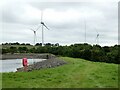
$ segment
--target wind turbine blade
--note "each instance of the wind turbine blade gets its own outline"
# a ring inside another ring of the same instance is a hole
[[[43,11],[41,9],[41,23],[43,20]]]
[[[33,31],[35,30],[31,29],[29,29]]]
[[[86,19],[84,18],[85,30],[85,44],[86,42]]]
[[[97,30],[98,29],[95,29],[97,33],[97,36],[99,34]]]
[[[49,29],[44,23],[43,25],[49,30]]]
[[[35,30],[37,31],[41,26],[37,26],[39,27]]]
[[[97,34],[97,39],[99,36],[99,34]]]

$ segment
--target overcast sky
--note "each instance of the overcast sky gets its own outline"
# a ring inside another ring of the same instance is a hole
[[[110,0],[104,0],[103,2],[99,2],[94,0],[82,0],[78,1],[78,0],[69,1],[63,2],[65,1],[59,2],[61,1],[57,2],[48,0],[49,2],[46,0],[43,3],[39,0],[27,0],[23,1],[19,0],[3,0],[1,6],[0,4],[1,17],[0,24],[2,35],[1,43],[10,42],[29,43],[33,44],[33,32],[29,29],[36,29],[38,26],[42,26],[40,25],[41,19],[41,11],[43,11],[43,20],[50,30],[45,29],[44,27],[44,42],[46,43],[50,42],[51,43],[58,43],[61,45],[68,45],[76,43],[85,43],[85,21],[86,23],[86,43],[92,44],[96,44],[97,43],[96,38],[98,33],[99,35],[99,44],[102,46],[108,45],[109,46],[113,45],[118,44],[118,4],[117,0],[113,2]],[[36,43],[41,43],[42,39],[42,32],[41,27],[40,27],[38,31],[37,32],[37,39]]]

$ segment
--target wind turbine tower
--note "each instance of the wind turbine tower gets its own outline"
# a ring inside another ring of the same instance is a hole
[[[34,43],[34,47],[36,43],[36,34],[37,30],[41,27],[40,26],[35,30],[31,29],[29,29],[33,31],[34,35],[34,42],[33,40]]]
[[[41,11],[41,19],[42,31],[42,46],[44,46],[44,27],[46,27],[49,31],[49,29],[45,24],[43,21],[43,11]]]
[[[86,20],[84,20],[85,28],[85,44],[86,42]]]

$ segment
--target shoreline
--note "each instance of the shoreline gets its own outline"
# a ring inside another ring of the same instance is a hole
[[[52,54],[47,53],[43,54],[39,54],[31,53],[24,53],[20,54],[2,54],[0,58],[0,60],[14,59],[20,59],[24,58],[33,59],[49,59],[57,57],[56,56]]]
[[[26,70],[23,69],[26,67],[17,68],[17,71],[15,72],[29,72],[35,70],[39,70],[45,68],[43,69],[48,68],[54,68],[68,63],[56,57],[55,58],[47,59],[40,62],[38,62],[34,64],[28,65],[26,68]]]
[[[47,59],[40,62],[37,62],[33,64],[27,66],[27,71],[27,72],[31,71],[35,70],[39,70],[45,68],[52,68],[66,64],[68,63],[63,60],[59,58],[52,54],[47,53],[43,54],[39,54],[29,53],[31,54],[27,53],[23,54],[25,53],[21,54],[4,54],[2,55],[2,59],[0,60],[14,59],[20,59],[24,58],[31,59]],[[26,71],[24,71],[24,67],[20,67],[22,68],[15,68],[18,70],[16,72],[26,72]]]

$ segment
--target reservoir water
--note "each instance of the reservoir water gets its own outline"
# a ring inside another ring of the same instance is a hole
[[[3,64],[1,65],[0,66],[0,72],[13,72],[17,71],[17,68],[23,67],[22,63],[22,59],[8,59],[6,60],[0,60],[0,64]],[[28,59],[28,65],[33,64],[37,62],[39,62],[47,59]]]

